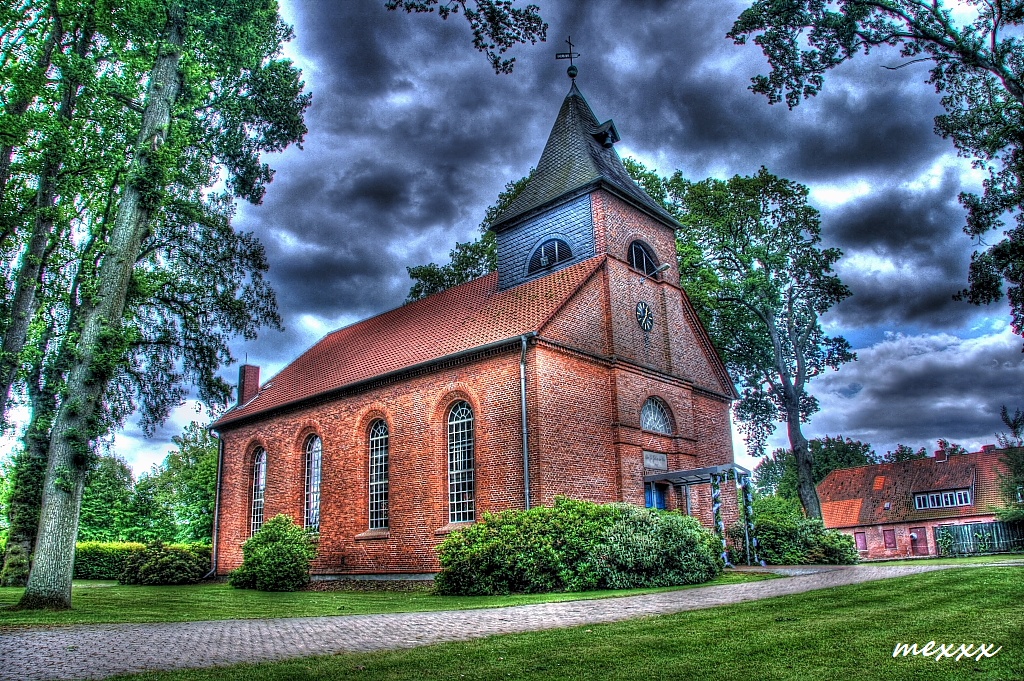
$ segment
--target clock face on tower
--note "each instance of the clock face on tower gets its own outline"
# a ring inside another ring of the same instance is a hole
[[[650,307],[646,302],[641,301],[637,303],[635,311],[637,323],[645,332],[649,332],[652,329],[654,321],[653,313]]]

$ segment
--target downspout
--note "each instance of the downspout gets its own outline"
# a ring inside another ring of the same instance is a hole
[[[528,333],[520,336],[521,344],[520,373],[521,416],[523,462],[524,498],[525,511],[530,509],[530,487],[529,464],[528,428],[527,411],[526,374],[526,360]]]
[[[219,533],[219,504],[221,493],[222,471],[222,467],[224,451],[224,441],[216,431],[210,431],[218,440],[218,457],[214,515],[215,516],[211,552],[211,570],[201,579],[205,580],[217,574],[217,548]]]

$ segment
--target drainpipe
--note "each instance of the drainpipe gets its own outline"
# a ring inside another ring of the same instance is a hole
[[[215,517],[211,551],[211,570],[201,579],[205,580],[216,574],[217,570],[217,549],[219,533],[219,504],[221,493],[222,471],[222,467],[224,451],[224,441],[216,431],[210,431],[218,440],[218,453],[217,476],[214,513]]]
[[[523,455],[524,500],[525,510],[530,510],[530,488],[529,465],[528,427],[527,414],[526,371],[526,359],[528,335],[524,333],[521,337],[520,377],[521,411],[522,445]]]

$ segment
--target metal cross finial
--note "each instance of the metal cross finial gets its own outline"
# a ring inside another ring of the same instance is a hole
[[[567,74],[574,80],[578,73],[578,68],[573,63],[573,59],[580,57],[580,54],[573,51],[574,44],[571,41],[571,36],[565,41],[569,46],[569,52],[556,53],[556,59],[570,59],[570,66],[567,70]]]

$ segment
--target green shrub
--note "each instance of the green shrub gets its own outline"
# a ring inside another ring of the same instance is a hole
[[[229,575],[229,582],[233,587],[270,591],[296,591],[309,582],[310,564],[316,554],[316,538],[311,532],[295,524],[290,516],[278,515],[263,524],[260,530],[243,544],[243,564]]]
[[[73,579],[89,579],[118,580],[121,576],[131,555],[144,551],[146,547],[140,543],[118,542],[90,542],[77,542],[76,548]]]
[[[29,556],[23,547],[19,544],[15,544],[10,547],[10,551],[0,573],[0,586],[24,586],[27,580],[29,574],[30,566]],[[4,553],[0,552],[0,561],[4,560]]]
[[[826,529],[821,520],[805,518],[797,502],[772,496],[755,499],[754,510],[759,557],[771,565],[826,564],[856,564],[859,560],[853,537],[833,529]],[[737,562],[746,560],[743,548],[744,529],[742,524],[735,524],[728,529],[727,536],[731,541],[734,558]]]
[[[710,569],[703,547],[714,543],[714,536],[695,521],[679,514],[640,509],[626,504],[599,504],[558,497],[553,507],[536,507],[528,511],[509,510],[498,514],[485,514],[479,523],[451,533],[437,548],[442,569],[435,579],[435,589],[439,594],[468,595],[577,591],[631,584],[679,584],[703,582],[721,570],[712,548]]]
[[[595,504],[558,497],[553,507],[536,507],[528,511],[509,510],[496,514],[485,513],[481,521],[451,534],[437,547],[442,570],[434,581],[437,593],[469,595],[548,592],[557,590],[580,591],[595,588],[598,580],[594,555],[606,530],[621,511],[617,506]]]
[[[192,584],[199,582],[210,570],[211,560],[210,547],[202,544],[188,545],[165,545],[161,542],[157,541],[146,545],[143,551],[133,552],[127,559],[119,580],[121,584],[142,585],[169,585]]]
[[[627,507],[613,525],[606,530],[602,554],[600,583],[609,588],[621,589],[703,583],[718,575],[723,570],[719,553],[721,542],[711,531],[703,527],[696,519],[677,513],[669,513],[635,507]]]

